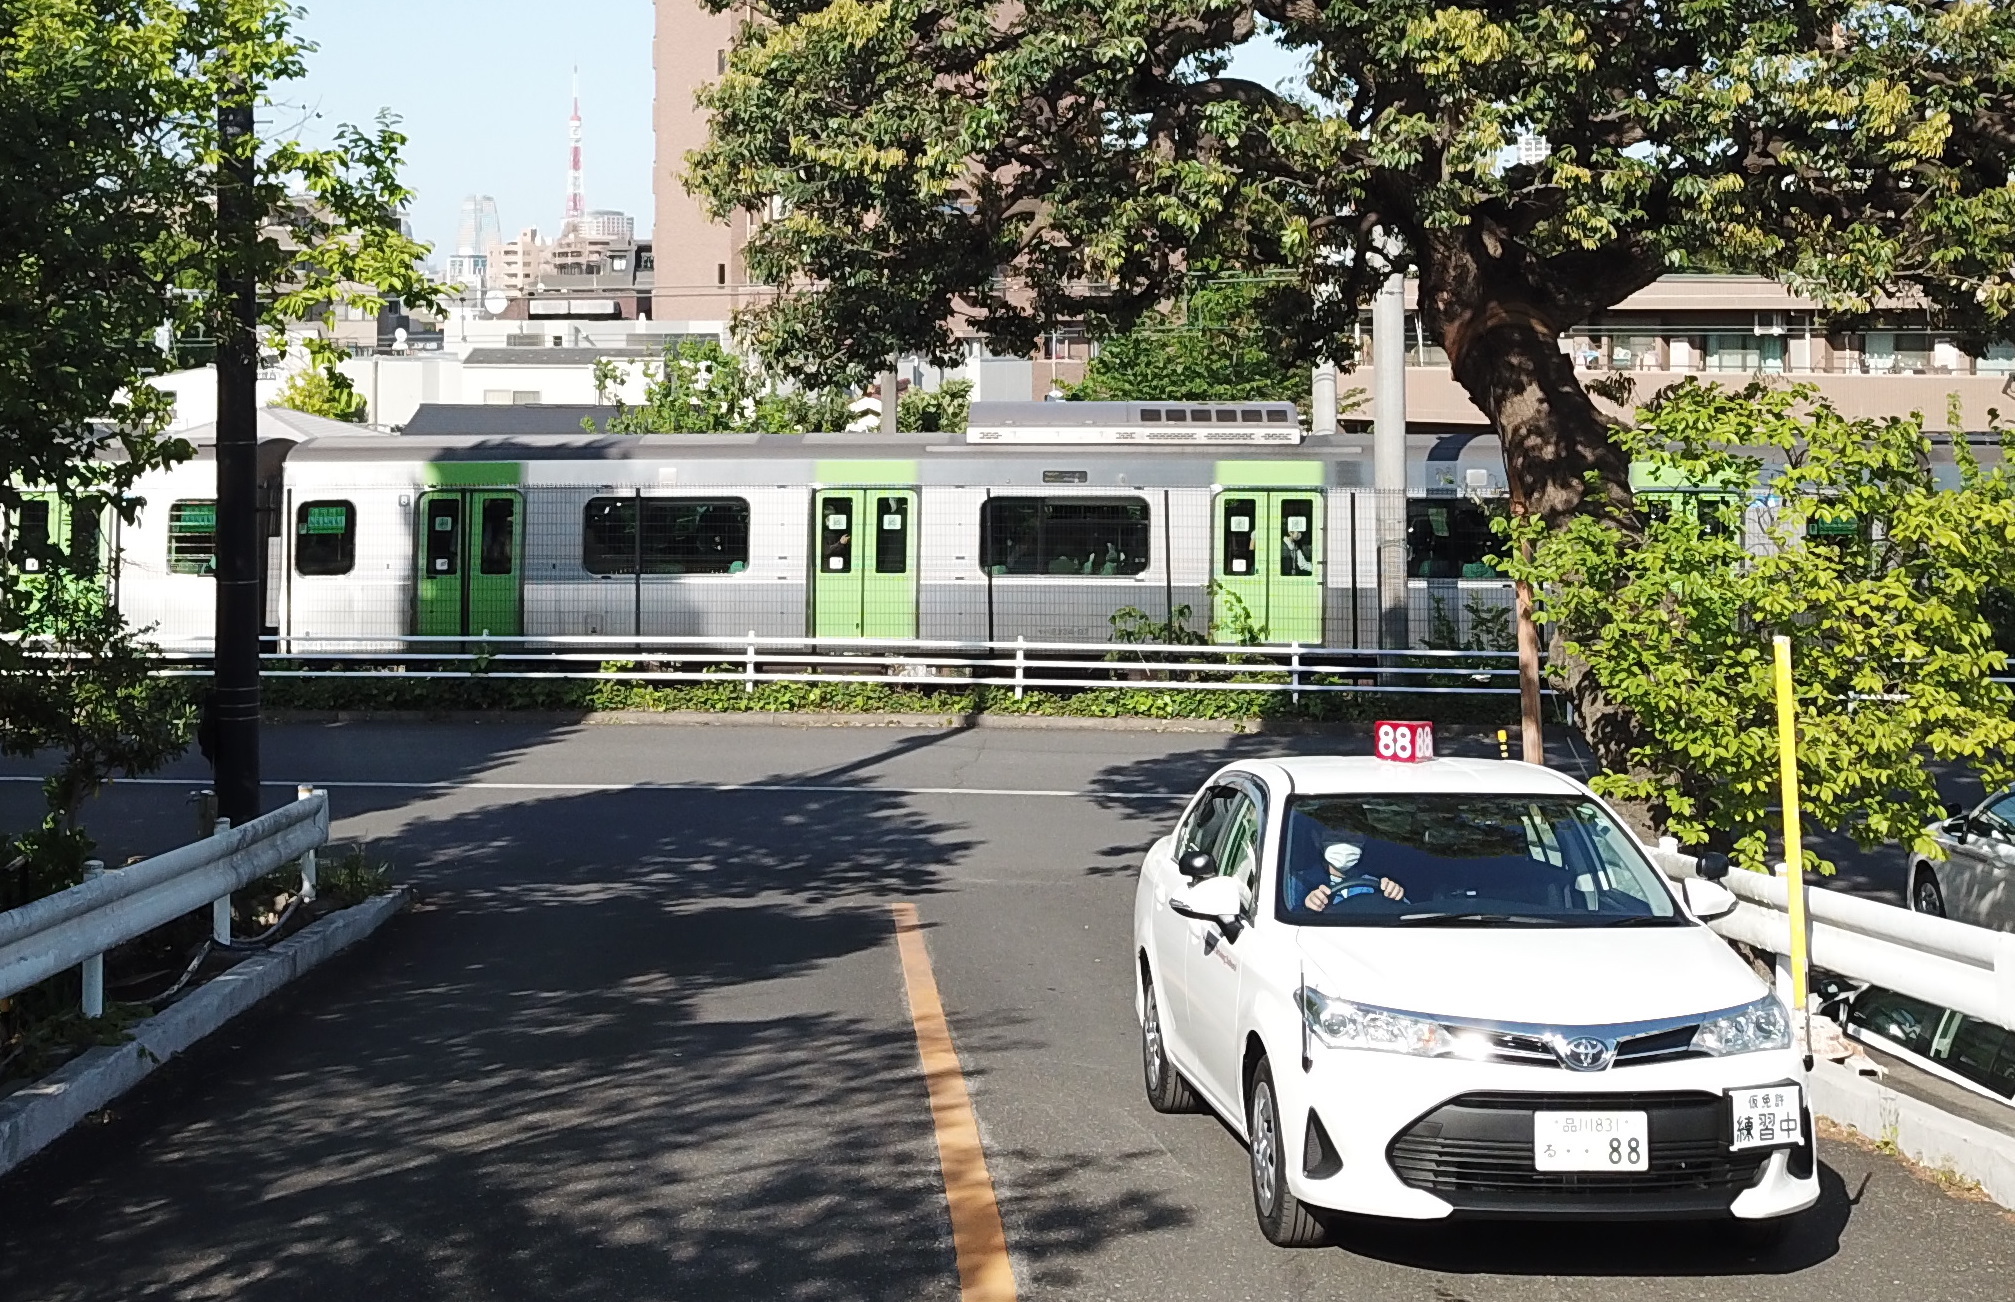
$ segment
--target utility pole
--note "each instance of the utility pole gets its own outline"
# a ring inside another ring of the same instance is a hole
[[[228,90],[218,109],[219,159],[216,179],[218,339],[217,355],[215,630],[213,690],[210,701],[214,778],[219,814],[238,827],[260,814],[260,636],[264,607],[262,578],[264,542],[258,510],[256,378],[258,310],[254,259],[259,215],[255,210],[254,116],[250,93],[239,83]]]
[[[1336,364],[1330,360],[1315,365],[1312,372],[1311,407],[1311,434],[1317,436],[1335,435],[1338,427],[1337,391],[1338,373]]]
[[[897,359],[892,358],[887,369],[880,374],[879,380],[880,398],[879,432],[887,436],[893,436],[898,432],[899,380],[897,369]]]
[[[1404,650],[1411,645],[1407,590],[1405,319],[1403,274],[1389,276],[1373,303],[1374,436],[1374,483],[1381,649]]]

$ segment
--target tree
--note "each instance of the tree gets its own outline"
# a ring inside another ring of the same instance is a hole
[[[1943,815],[1927,758],[1973,765],[1991,786],[2015,774],[2015,697],[1993,678],[2008,667],[1987,616],[1994,586],[2015,570],[2015,435],[2004,440],[2002,464],[1983,470],[1963,438],[1953,440],[1961,484],[1940,490],[1921,420],[1847,420],[1808,387],[1726,390],[1688,380],[1650,406],[1619,443],[1663,482],[1697,486],[1659,499],[1637,539],[1613,521],[1584,515],[1555,530],[1536,520],[1505,523],[1510,535],[1531,544],[1531,557],[1498,562],[1534,587],[1537,609],[1609,698],[1633,714],[1642,732],[1622,763],[1595,780],[1598,791],[1639,805],[1657,830],[1732,853],[1761,868],[1781,827],[1771,636],[1791,636],[1799,721],[1801,807],[1810,821],[1870,845],[1896,841],[1927,848],[1923,827]]]
[[[345,422],[360,423],[366,419],[368,403],[348,376],[330,366],[313,364],[291,375],[272,405]]]
[[[1151,312],[1130,328],[1103,337],[1082,381],[1068,392],[1072,399],[1103,401],[1223,401],[1306,400],[1310,388],[1308,370],[1294,361],[1297,351],[1293,340],[1281,337],[1259,314],[1269,289],[1264,281],[1203,282],[1177,304]]]
[[[1950,329],[2005,339],[2015,303],[2015,7],[1991,0],[1366,0],[1317,4],[1270,0],[1031,0],[1010,6],[919,0],[764,0],[702,104],[713,112],[710,143],[689,157],[689,183],[718,215],[764,211],[744,254],[753,280],[776,288],[739,326],[772,367],[825,382],[861,378],[899,351],[950,359],[966,326],[1024,354],[1058,321],[1124,326],[1170,301],[1193,269],[1287,270],[1260,298],[1299,362],[1349,359],[1362,306],[1395,271],[1419,276],[1421,323],[1498,435],[1519,504],[1556,528],[1582,512],[1607,512],[1636,529],[1625,449],[1557,347],[1559,334],[1674,270],[1709,269],[1779,276],[1841,313],[1869,312],[1888,291],[1911,291]],[[1308,60],[1301,84],[1278,90],[1226,74],[1228,55],[1263,33]],[[1601,757],[1622,764],[1634,732],[1581,674],[1565,684]],[[1551,146],[1539,162],[1507,161],[1527,134]]]
[[[114,510],[131,522],[140,505],[129,491],[141,475],[193,454],[187,442],[163,435],[169,400],[146,379],[172,366],[159,332],[220,339],[227,309],[210,291],[226,258],[254,276],[268,327],[394,292],[419,305],[432,301],[416,258],[425,251],[400,228],[399,136],[387,118],[371,133],[345,127],[332,150],[310,150],[290,141],[257,149],[250,195],[266,231],[250,248],[231,248],[218,232],[217,177],[226,160],[217,122],[224,98],[258,101],[269,87],[301,76],[305,50],[289,31],[296,10],[283,0],[0,0],[0,131],[7,218],[0,226],[0,508],[7,524],[0,566],[0,747],[54,746],[67,756],[48,792],[59,837],[30,834],[45,885],[58,885],[81,859],[76,805],[112,772],[145,772],[180,749],[185,731],[177,696],[145,680],[149,648],[104,598],[98,530],[76,530]],[[70,531],[20,527],[41,514],[73,521]]]
[[[968,421],[973,383],[966,380],[944,380],[936,391],[915,387],[902,392],[898,400],[897,429],[904,432],[964,432]]]
[[[720,215],[775,207],[745,250],[752,278],[780,291],[744,321],[764,357],[794,374],[861,377],[895,352],[955,353],[954,319],[971,317],[998,346],[1025,352],[1058,320],[1131,321],[1167,302],[1193,267],[1288,269],[1293,277],[1259,297],[1300,360],[1347,357],[1360,306],[1392,271],[1418,271],[1423,324],[1503,441],[1510,474],[1534,512],[1555,522],[1593,502],[1629,507],[1627,464],[1555,341],[1560,332],[1676,269],[1706,266],[1788,277],[1841,309],[1866,309],[1893,287],[1913,285],[1954,325],[2005,334],[2015,298],[2015,199],[2007,167],[2015,144],[2015,11],[1987,0],[1701,0],[1678,6],[1604,0],[1367,0],[1321,5],[1265,0],[1033,0],[1011,7],[921,0],[768,0],[742,32],[726,75],[701,97],[714,116],[710,144],[691,158],[690,182]],[[1263,30],[1310,61],[1302,86],[1280,91],[1225,75],[1226,56]],[[1537,164],[1504,163],[1520,134],[1544,136],[1552,152]]]
[[[731,432],[800,433],[843,429],[852,418],[846,394],[832,390],[778,389],[768,386],[760,373],[743,358],[712,339],[682,341],[667,345],[658,374],[649,376],[644,404],[629,406],[616,397],[617,414],[607,421],[607,432],[627,434]]]

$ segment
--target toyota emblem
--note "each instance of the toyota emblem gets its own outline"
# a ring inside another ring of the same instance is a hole
[[[1563,1066],[1572,1071],[1589,1072],[1606,1070],[1611,1064],[1615,1051],[1614,1043],[1582,1035],[1571,1039],[1556,1039],[1553,1048]]]

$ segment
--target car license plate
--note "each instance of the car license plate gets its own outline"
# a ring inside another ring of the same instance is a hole
[[[1801,1089],[1795,1084],[1730,1090],[1732,1121],[1730,1148],[1737,1151],[1752,1148],[1797,1145],[1803,1141]]]
[[[1536,1171],[1648,1171],[1649,1153],[1647,1114],[1639,1111],[1574,1112],[1540,1111],[1534,1113],[1533,1159]]]

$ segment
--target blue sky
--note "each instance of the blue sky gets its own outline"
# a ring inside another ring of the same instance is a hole
[[[451,252],[464,195],[484,192],[497,198],[506,237],[531,224],[553,233],[564,214],[570,72],[578,64],[586,138],[584,166],[588,204],[630,212],[644,233],[651,223],[652,0],[303,0],[309,12],[296,30],[318,46],[303,82],[281,89],[268,128],[319,143],[341,122],[368,123],[386,106],[400,115],[409,138],[407,178],[418,194],[411,213],[416,236],[435,244],[439,258]]]
[[[629,211],[643,234],[652,223],[652,0],[304,0],[308,11],[297,30],[318,46],[303,82],[282,89],[265,129],[324,143],[338,122],[370,123],[382,107],[398,113],[409,138],[407,176],[417,195],[411,214],[416,236],[435,245],[439,259],[452,252],[464,195],[478,192],[496,197],[506,238],[533,224],[553,234],[564,212],[570,75],[579,66],[585,133],[585,184],[589,206]],[[1270,84],[1293,73],[1300,60],[1258,41],[1233,70]]]

